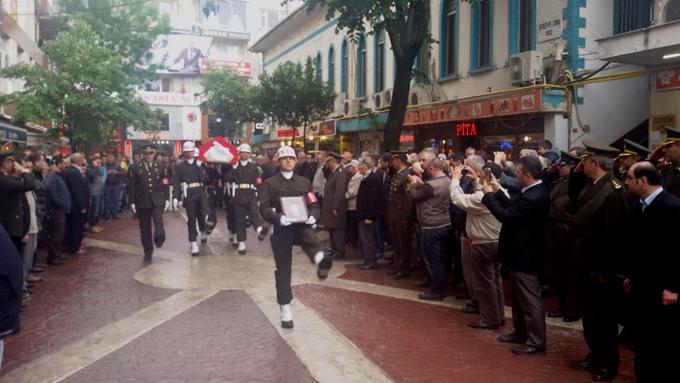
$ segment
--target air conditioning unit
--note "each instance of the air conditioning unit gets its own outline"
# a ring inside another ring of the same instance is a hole
[[[391,103],[392,93],[392,89],[386,89],[374,94],[373,98],[374,104],[376,110],[388,109]]]
[[[359,113],[360,101],[357,99],[348,99],[350,100],[345,100],[343,111],[343,115],[346,116],[353,116],[358,114]]]
[[[411,88],[409,95],[409,100],[408,105],[410,106],[424,104],[432,102],[431,92],[429,88],[430,87],[416,86]]]
[[[654,19],[657,20],[657,24],[663,24],[678,20],[680,20],[680,0],[660,0],[658,7],[655,7],[655,15]]]
[[[513,84],[521,84],[533,81],[539,79],[543,76],[543,54],[539,51],[526,51],[510,56],[511,79]]]
[[[343,116],[344,114],[344,110],[346,98],[346,93],[342,92],[336,95],[334,106],[334,110],[333,114],[336,116]]]

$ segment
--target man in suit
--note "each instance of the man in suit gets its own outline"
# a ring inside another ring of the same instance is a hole
[[[69,191],[71,198],[71,207],[70,211],[66,216],[66,231],[64,239],[64,252],[73,255],[77,254],[81,255],[85,253],[80,249],[84,233],[84,227],[87,220],[87,214],[90,204],[90,195],[89,184],[85,175],[85,157],[80,153],[73,153],[70,157],[71,165],[62,171],[62,177]]]
[[[519,159],[517,166],[517,178],[522,188],[521,193],[517,199],[511,201],[504,190],[500,190],[499,182],[493,175],[491,183],[485,182],[482,187],[484,194],[482,202],[502,225],[499,237],[499,254],[502,264],[511,270],[513,333],[499,337],[499,341],[506,343],[522,343],[512,348],[513,353],[522,355],[535,354],[544,354],[546,347],[546,334],[544,308],[540,293],[539,275],[542,270],[543,244],[544,227],[547,220],[550,204],[550,196],[547,188],[541,181],[542,165],[538,157],[529,156]]]
[[[34,175],[15,161],[13,151],[8,147],[0,149],[0,222],[13,242],[18,252],[21,253],[21,245],[24,232],[23,218],[22,197],[26,191],[34,190],[36,188]]]
[[[639,382],[680,381],[680,374],[677,367],[677,348],[680,341],[680,305],[678,305],[678,294],[680,290],[680,259],[675,252],[669,250],[666,240],[677,235],[677,223],[680,218],[680,199],[668,193],[661,185],[661,175],[651,162],[643,162],[632,165],[625,180],[629,192],[637,197],[631,209],[630,222],[632,228],[627,255],[628,262],[627,273],[628,278],[624,280],[624,289],[633,295],[636,306],[635,372]]]
[[[324,191],[324,202],[322,207],[321,224],[329,230],[331,245],[332,256],[334,259],[343,258],[345,255],[345,231],[347,211],[347,200],[345,196],[347,190],[348,180],[347,174],[342,168],[340,164],[341,156],[335,152],[329,152],[326,165],[331,172],[327,179]]]
[[[183,62],[183,66],[180,72],[187,73],[198,73],[200,70],[200,59],[204,57],[200,49],[194,47],[193,43],[189,43],[187,48],[182,49],[180,53],[173,62],[177,64],[181,61]]]
[[[388,240],[387,231],[385,223],[385,214],[387,209],[388,197],[390,188],[391,180],[389,169],[389,164],[391,160],[391,153],[383,153],[378,160],[378,165],[374,173],[377,177],[380,183],[379,196],[380,205],[378,218],[374,224],[374,233],[377,251],[380,256],[384,256],[385,249],[385,245]]]
[[[596,381],[611,380],[617,375],[619,363],[619,332],[617,299],[620,295],[621,284],[617,279],[622,267],[620,255],[623,251],[621,233],[625,232],[625,219],[628,213],[629,196],[622,184],[614,178],[612,171],[614,160],[620,151],[612,147],[592,140],[584,140],[585,151],[581,155],[582,161],[569,176],[569,192],[571,200],[575,202],[572,229],[574,235],[572,261],[575,266],[574,272],[577,277],[577,284],[583,288],[580,297],[576,297],[574,307],[582,316],[584,337],[591,352],[584,359],[571,363],[571,368],[588,370]]]
[[[364,263],[359,268],[363,270],[372,269],[376,269],[378,266],[376,255],[376,249],[374,233],[374,226],[379,216],[381,210],[380,193],[380,181],[376,175],[371,171],[373,167],[373,160],[370,156],[359,160],[358,173],[361,178],[356,199],[356,215],[358,227],[359,246]]]
[[[143,160],[133,165],[130,171],[129,189],[130,209],[139,217],[139,221],[142,245],[144,250],[144,261],[151,261],[155,243],[157,248],[162,246],[165,240],[165,235],[163,219],[163,212],[169,208],[168,196],[169,192],[169,175],[165,166],[154,161],[155,150],[153,146],[148,145],[143,148]],[[152,219],[155,232],[152,236]]]

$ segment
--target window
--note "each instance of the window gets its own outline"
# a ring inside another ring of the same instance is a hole
[[[356,73],[357,83],[356,97],[359,98],[365,97],[366,93],[366,49],[365,36],[361,34],[358,41],[357,48],[357,69]]]
[[[332,45],[329,49],[328,58],[328,84],[330,88],[334,91],[335,71],[335,61],[334,48]]]
[[[443,64],[441,74],[442,77],[452,76],[457,73],[457,28],[458,0],[445,0],[442,4],[443,11],[442,16],[441,42],[442,56],[440,60]]]
[[[492,57],[492,33],[493,23],[492,16],[493,0],[487,0],[476,3],[472,6],[472,10],[471,57],[471,69],[485,68],[491,65]]]
[[[676,0],[670,0],[666,5],[664,9],[663,8],[664,20],[665,22],[669,22],[677,20],[680,20],[680,1]]]
[[[264,30],[268,30],[274,27],[283,20],[286,16],[286,12],[274,9],[259,9],[260,15],[260,24],[259,28]]]
[[[316,75],[320,77],[322,74],[322,59],[320,51],[319,53],[318,51],[314,62]]]
[[[163,78],[161,81],[161,88],[162,92],[170,92],[170,79],[168,78]]]
[[[519,51],[522,52],[528,51],[533,49],[533,35],[534,27],[533,29],[534,22],[532,4],[533,0],[519,0]]]
[[[651,25],[652,14],[652,0],[614,0],[614,32],[615,34],[628,32],[647,27]]]
[[[374,83],[375,93],[384,90],[385,86],[385,32],[381,30],[375,34],[375,79]]]
[[[348,93],[348,71],[349,57],[348,44],[345,38],[342,43],[341,54],[342,54],[341,71],[341,92]]]

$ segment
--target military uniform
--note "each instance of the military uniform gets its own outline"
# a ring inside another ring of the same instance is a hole
[[[669,193],[679,198],[680,198],[680,163],[674,162],[664,164],[659,167],[661,174],[662,181],[661,182],[662,187]],[[666,147],[670,145],[680,145],[680,129],[670,128],[666,128],[666,141],[662,147]]]
[[[410,196],[410,188],[408,180],[408,176],[411,168],[405,167],[393,175],[390,186],[386,215],[387,224],[393,246],[395,259],[395,277],[402,277],[408,275],[410,271],[412,254],[411,237],[411,231],[414,214],[414,207],[413,202]],[[406,163],[405,154],[398,153],[393,157],[399,157],[403,163]]]
[[[617,179],[622,181],[626,179],[626,174],[632,165],[648,157],[651,151],[645,147],[625,138],[624,140],[624,148],[615,159],[613,172]]]
[[[205,163],[200,166],[206,175],[206,191],[208,206],[208,211],[206,223],[206,231],[209,235],[216,226],[217,219],[218,193],[221,183],[221,177],[218,170],[214,167]]]
[[[579,281],[578,286],[582,287],[578,306],[582,314],[585,341],[590,349],[590,364],[596,369],[602,369],[604,375],[616,374],[619,366],[617,301],[622,283],[616,278],[622,266],[619,256],[622,252],[618,247],[622,242],[620,237],[628,210],[629,198],[627,191],[617,179],[609,171],[595,183],[582,173],[574,173],[570,176],[570,196],[576,205],[572,227],[574,235],[573,260]],[[585,158],[594,155],[614,158],[618,152],[615,148],[589,141],[584,141],[587,150],[580,157]]]
[[[199,166],[195,158],[192,163],[185,159],[175,167],[173,175],[173,199],[176,200],[182,199],[182,203],[186,210],[188,221],[188,237],[192,247],[191,255],[198,256],[198,250],[195,246],[198,234],[196,229],[197,225],[201,233],[201,240],[203,243],[207,242],[206,225],[205,221],[207,213],[204,208],[207,206],[207,198],[204,187],[207,180],[207,176]]]
[[[238,243],[243,243],[247,240],[246,232],[247,220],[249,220],[258,231],[258,233],[263,231],[263,222],[258,211],[257,194],[258,187],[261,183],[261,177],[260,170],[254,163],[247,161],[239,161],[229,173],[227,177],[227,182],[230,186],[231,194],[230,204],[232,210],[236,235]],[[245,253],[245,248],[238,250],[242,253]]]
[[[166,166],[152,162],[141,161],[130,168],[130,175],[128,187],[128,192],[130,200],[130,205],[134,205],[139,221],[142,244],[146,260],[150,260],[155,246],[160,248],[165,241],[165,235],[163,219],[163,215],[169,195],[169,174]],[[152,219],[154,231],[152,236]]]

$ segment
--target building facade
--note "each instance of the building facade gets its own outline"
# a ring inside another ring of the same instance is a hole
[[[533,148],[545,138],[561,148],[578,146],[586,136],[613,143],[646,123],[649,116],[649,75],[630,75],[642,69],[636,66],[607,64],[601,57],[599,40],[612,34],[618,10],[627,5],[617,0],[485,0],[475,3],[457,0],[432,0],[430,30],[436,43],[422,49],[415,65],[424,81],[413,81],[402,137],[405,147],[435,147],[442,152],[463,150],[467,145],[516,153],[523,148]],[[317,148],[360,151],[380,151],[380,122],[384,122],[390,98],[394,75],[394,67],[389,38],[384,31],[375,31],[350,38],[345,31],[336,31],[337,18],[325,19],[326,9],[318,8],[309,13],[305,9],[295,12],[251,47],[254,52],[261,53],[264,70],[270,71],[285,61],[304,63],[309,57],[318,65],[324,79],[331,83],[337,95],[335,112],[330,117],[334,129],[320,129],[328,135],[313,138]],[[256,141],[286,141],[291,134],[273,129],[268,138],[255,137]],[[611,81],[582,85],[581,81],[591,76],[607,76]]]

